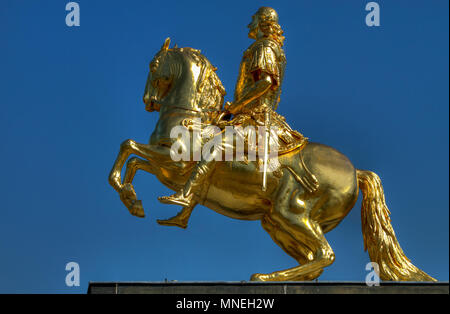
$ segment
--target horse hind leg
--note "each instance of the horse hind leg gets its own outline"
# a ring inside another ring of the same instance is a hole
[[[268,232],[274,242],[278,245],[288,254],[292,257],[301,265],[307,264],[313,260],[314,255],[312,251],[301,243],[295,239],[287,232],[277,227],[277,225],[275,224],[266,217],[262,221],[262,225],[264,229]],[[322,269],[315,272],[304,275],[299,275],[290,279],[294,281],[310,281],[315,279],[321,275],[324,269]],[[254,274],[251,278],[251,280],[258,281],[262,281],[262,274]]]
[[[334,261],[334,253],[324,236],[323,232],[319,224],[310,217],[311,204],[302,197],[306,193],[304,189],[296,183],[290,174],[285,173],[282,179],[272,212],[263,219],[263,227],[268,230],[272,237],[284,250],[298,261],[301,265],[286,270],[278,271],[268,274],[254,274],[251,279],[257,281],[281,281],[304,280],[311,280],[318,277],[322,272],[324,267],[331,265]],[[270,232],[270,225],[276,226]]]
[[[271,237],[279,239],[274,242],[276,242],[289,254],[295,258],[301,265],[292,268],[267,274],[254,274],[251,278],[252,281],[291,281],[312,280],[318,277],[322,273],[324,268],[332,264],[334,260],[334,253],[318,227],[314,222],[305,220],[301,231],[298,224],[295,228],[294,235],[292,231],[287,231],[292,226],[288,226],[289,222],[281,223],[279,221],[275,223],[283,229],[276,232],[279,234]]]

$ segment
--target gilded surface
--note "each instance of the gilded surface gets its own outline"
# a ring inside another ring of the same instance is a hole
[[[161,49],[152,59],[144,96],[146,111],[159,111],[159,119],[148,144],[127,140],[122,143],[109,177],[109,181],[130,213],[138,217],[144,217],[144,209],[133,188],[132,181],[137,170],[143,170],[156,176],[160,182],[176,192],[173,196],[159,198],[162,202],[184,206],[177,216],[157,222],[163,225],[186,228],[192,211],[196,204],[201,204],[219,213],[235,219],[250,220],[260,220],[263,227],[283,250],[297,261],[299,265],[292,268],[265,274],[253,274],[250,280],[265,281],[285,281],[312,280],[320,276],[324,268],[332,264],[335,258],[333,251],[324,235],[337,226],[354,206],[360,189],[363,195],[362,214],[362,226],[365,246],[372,260],[380,266],[379,274],[382,280],[407,281],[433,281],[434,279],[415,267],[403,253],[391,225],[380,179],[375,173],[356,169],[345,155],[328,146],[307,141],[299,132],[292,130],[282,117],[274,111],[278,105],[286,59],[282,50],[283,39],[276,12],[270,8],[262,7],[253,17],[249,27],[249,37],[256,40],[244,53],[236,86],[234,101],[223,106],[225,90],[210,63],[197,49],[170,47],[170,39],[166,40]],[[177,140],[171,138],[170,133],[173,127],[188,124],[199,117],[204,124],[227,125],[275,125],[279,131],[277,135],[287,147],[278,157],[279,165],[276,171],[263,173],[259,169],[259,162],[225,161],[174,161],[170,154],[171,145]],[[126,169],[123,179],[120,172],[125,165]],[[266,190],[260,188],[266,179]],[[230,120],[226,118],[231,114],[235,117]],[[127,159],[133,154],[139,156]]]

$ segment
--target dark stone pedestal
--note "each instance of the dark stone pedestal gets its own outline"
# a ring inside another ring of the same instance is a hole
[[[251,282],[90,282],[88,290],[88,294],[449,294],[449,282],[430,283],[402,282],[383,282],[378,286],[368,286],[363,282],[273,282],[269,283]]]

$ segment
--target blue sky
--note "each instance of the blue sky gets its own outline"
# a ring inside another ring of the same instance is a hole
[[[194,212],[187,230],[158,226],[155,219],[173,216],[179,208],[160,204],[155,197],[171,193],[150,174],[138,172],[134,184],[147,212],[145,220],[129,215],[106,179],[122,141],[129,138],[146,143],[158,118],[156,113],[146,113],[142,99],[149,62],[169,35],[177,45],[199,48],[215,66],[231,100],[242,52],[251,44],[246,27],[253,13],[263,4],[277,9],[286,36],[285,47],[288,62],[279,111],[293,127],[314,141],[333,146],[348,156],[357,168],[372,170],[381,176],[394,228],[402,248],[414,264],[439,280],[448,281],[449,258],[449,182],[448,1],[378,1],[381,9],[381,26],[368,28],[365,23],[367,1],[170,1],[78,1],[81,11],[81,27],[66,27],[66,1],[43,1],[5,0],[0,3],[0,115],[2,179],[0,183],[0,293],[85,293],[89,281],[160,281],[166,279],[184,281],[247,281],[254,272],[266,273],[295,266],[295,261],[279,248],[257,222],[232,220],[199,205]],[[326,236],[336,254],[336,261],[320,276],[319,281],[364,281],[368,256],[363,250],[359,201],[347,218]],[[81,287],[66,287],[65,264],[73,261],[80,264]]]

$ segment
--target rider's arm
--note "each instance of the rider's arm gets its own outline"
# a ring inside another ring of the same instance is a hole
[[[250,103],[257,99],[263,95],[271,88],[274,83],[273,78],[268,74],[264,72],[260,72],[258,73],[254,73],[257,79],[252,87],[246,91],[246,93],[239,100],[232,104],[231,108],[228,110],[233,114],[240,112]]]

